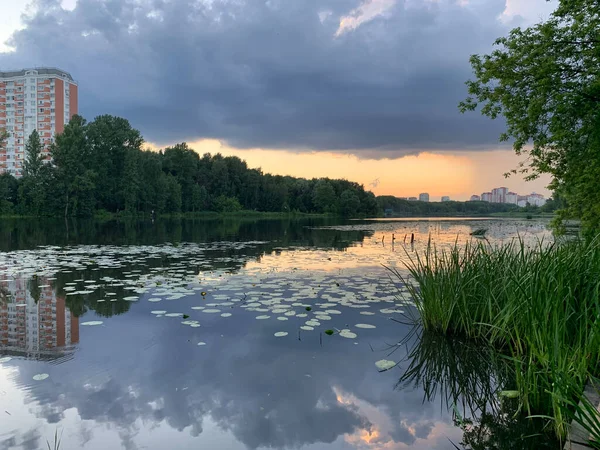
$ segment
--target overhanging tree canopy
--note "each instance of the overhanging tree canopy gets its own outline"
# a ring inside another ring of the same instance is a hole
[[[480,106],[483,114],[493,118],[504,116],[507,126],[506,132],[500,136],[501,141],[512,140],[515,152],[529,157],[519,168],[530,180],[542,173],[550,173],[553,178],[552,188],[563,194],[568,206],[562,217],[579,217],[588,229],[600,229],[600,209],[597,214],[591,207],[599,200],[600,168],[600,28],[600,3],[596,0],[562,0],[556,10],[547,21],[525,29],[517,28],[495,42],[496,47],[490,55],[473,55],[470,59],[476,79],[467,82],[469,97],[459,105],[462,111],[476,110]],[[584,164],[591,159],[593,164]],[[589,173],[593,166],[595,173]]]

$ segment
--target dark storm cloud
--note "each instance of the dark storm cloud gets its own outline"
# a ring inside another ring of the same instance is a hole
[[[457,103],[466,96],[464,81],[470,77],[469,54],[487,51],[494,39],[507,31],[497,19],[504,9],[504,0],[471,0],[466,8],[457,0],[366,0],[366,10],[380,9],[382,14],[336,36],[341,18],[354,11],[353,17],[360,19],[359,0],[240,0],[79,0],[73,12],[61,9],[59,0],[38,0],[38,12],[25,19],[26,28],[13,34],[14,53],[0,55],[1,67],[52,65],[70,71],[80,84],[80,111],[89,118],[104,113],[126,116],[151,141],[161,143],[202,138],[217,138],[237,147],[346,150],[360,154],[362,149],[404,153],[427,149],[478,149],[496,145],[502,124],[471,114],[464,116],[457,111]]]

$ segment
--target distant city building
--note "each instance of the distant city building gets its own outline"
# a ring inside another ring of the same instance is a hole
[[[470,199],[470,201],[481,201],[481,197],[478,195],[472,195]]]
[[[0,173],[7,172],[18,177],[22,175],[26,141],[33,131],[37,130],[44,148],[43,153],[49,161],[49,147],[55,135],[62,132],[72,116],[78,112],[78,86],[69,73],[55,68],[36,68],[7,72],[0,72],[0,130],[6,130],[9,134],[5,147],[0,149]]]
[[[546,200],[543,195],[535,193],[531,193],[527,198],[527,201],[530,205],[535,206],[541,207],[542,206],[546,203]]]
[[[408,197],[408,200],[411,201],[416,201],[418,200],[417,197]]]
[[[491,200],[489,200],[493,203],[506,203],[506,197],[509,191],[508,188],[504,187],[500,187],[498,188],[494,188],[492,191]]]
[[[448,202],[450,201],[450,197],[448,196],[442,196],[441,199],[442,202]]]
[[[491,192],[483,192],[480,197],[476,195],[471,196],[471,201],[475,201],[479,200],[488,202],[497,203],[513,204],[522,207],[529,205],[536,206],[541,206],[545,204],[546,200],[543,195],[534,193],[524,196],[518,195],[517,193],[510,191],[505,187],[494,188]]]
[[[419,196],[419,201],[425,202],[429,202],[430,201],[430,197],[428,193],[420,193]]]
[[[518,194],[517,194],[513,192],[508,192],[506,195],[505,203],[518,205]]]

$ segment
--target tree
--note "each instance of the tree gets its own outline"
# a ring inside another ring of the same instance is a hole
[[[335,191],[333,187],[329,181],[325,179],[321,179],[316,183],[313,194],[313,202],[318,210],[318,212],[329,213],[335,212],[337,209],[337,201]]]
[[[182,191],[181,186],[173,175],[169,174],[170,175],[166,175],[166,188],[167,193],[166,202],[165,208],[167,212],[174,213],[181,212],[182,202]]]
[[[36,178],[44,162],[44,156],[42,152],[43,147],[37,130],[33,130],[28,139],[25,150],[26,152],[26,158],[24,164],[24,175]]]
[[[509,35],[496,41],[497,48],[489,55],[470,57],[476,80],[467,81],[469,96],[459,107],[464,112],[481,108],[482,113],[494,119],[503,115],[507,126],[506,131],[500,136],[501,141],[513,140],[513,147],[517,154],[527,156],[528,160],[512,173],[523,172],[529,180],[545,172],[554,177],[550,188],[561,193],[566,203],[561,218],[580,217],[585,230],[591,231],[600,229],[600,213],[597,182],[600,178],[600,18],[600,3],[596,0],[563,0],[547,21],[525,29],[517,28],[512,30]]]
[[[214,207],[217,212],[236,212],[241,210],[242,208],[237,198],[233,197],[229,197],[222,195],[215,199]]]
[[[86,121],[80,116],[74,115],[64,129],[63,133],[57,135],[54,143],[51,148],[51,153],[57,173],[57,179],[63,190],[64,217],[68,217],[70,205],[74,207],[72,213],[77,215],[77,206],[81,196],[87,196],[84,203],[89,204],[90,189],[95,174],[87,166],[91,156],[86,134]]]
[[[208,196],[206,188],[203,186],[199,186],[198,184],[194,184],[192,188],[191,197],[191,208],[192,212],[195,212],[205,210],[208,202]]]
[[[85,127],[85,133],[89,147],[90,156],[86,166],[97,175],[95,190],[95,197],[98,203],[98,207],[114,212],[121,210],[130,210],[136,200],[138,180],[135,163],[137,154],[141,151],[143,139],[139,131],[133,128],[126,119],[109,115],[102,115],[97,117]]]
[[[357,194],[352,190],[348,189],[343,191],[340,197],[340,209],[343,216],[350,217],[356,215],[360,207],[360,200]]]

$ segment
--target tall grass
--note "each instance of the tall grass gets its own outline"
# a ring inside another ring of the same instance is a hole
[[[424,254],[413,257],[407,265],[411,276],[406,278],[396,271],[411,293],[425,330],[472,339],[498,348],[511,360],[515,370],[516,385],[524,412],[530,415],[543,415],[552,420],[557,435],[562,438],[566,436],[573,411],[574,393],[581,393],[589,375],[599,375],[600,349],[600,242],[575,242],[547,245],[541,241],[531,249],[522,240],[496,247],[483,242],[456,245],[449,250],[439,250],[430,243]]]

